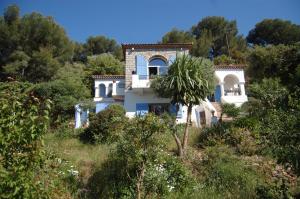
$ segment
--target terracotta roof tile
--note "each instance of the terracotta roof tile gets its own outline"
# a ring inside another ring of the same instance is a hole
[[[138,49],[163,49],[172,48],[179,49],[177,48],[191,49],[193,44],[194,43],[176,43],[158,44],[153,44],[145,43],[137,44],[133,43],[131,44],[120,44],[122,45],[123,53],[125,54],[126,49],[133,49],[131,48]]]
[[[219,65],[215,65],[215,68],[218,69],[243,69],[247,66],[244,64],[221,64]]]
[[[95,79],[125,79],[125,75],[93,75],[91,76]]]

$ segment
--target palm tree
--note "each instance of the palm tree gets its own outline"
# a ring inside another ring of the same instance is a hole
[[[163,77],[159,77],[154,81],[153,81],[151,86],[158,95],[162,97],[166,97],[171,98],[171,103],[176,105],[178,112],[178,104],[181,104],[187,106],[187,117],[186,124],[184,132],[183,140],[181,142],[175,131],[173,134],[178,148],[178,152],[180,156],[184,155],[188,145],[188,141],[189,125],[191,120],[192,108],[195,105],[199,105],[208,95],[212,93],[215,85],[214,75],[214,71],[212,63],[210,60],[203,58],[199,58],[188,56],[190,55],[182,55],[177,57],[170,67],[167,75]]]

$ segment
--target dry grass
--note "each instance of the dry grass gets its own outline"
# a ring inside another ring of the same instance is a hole
[[[201,129],[196,127],[190,127],[189,131],[189,135],[188,142],[190,147],[192,147],[196,146],[199,140],[199,136],[201,131]],[[170,134],[167,139],[167,141],[168,147],[167,145],[168,150],[173,151],[177,151],[177,146],[173,136]],[[184,129],[182,126],[179,133],[181,141]]]
[[[93,173],[95,168],[101,167],[101,165],[107,158],[111,147],[104,145],[96,145],[86,144],[79,141],[79,139],[73,138],[61,138],[56,136],[52,133],[50,133],[45,136],[45,143],[47,150],[54,152],[57,156],[61,158],[71,162],[78,169],[83,182],[86,183],[89,178]]]

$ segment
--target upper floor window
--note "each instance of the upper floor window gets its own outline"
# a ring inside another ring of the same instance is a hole
[[[166,62],[162,59],[157,57],[158,58],[154,58],[149,61],[148,68],[148,73],[150,77],[150,78],[157,75],[165,75],[167,72],[167,68],[168,66]]]

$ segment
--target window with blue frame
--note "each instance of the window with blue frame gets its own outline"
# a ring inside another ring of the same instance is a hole
[[[150,78],[153,77],[155,77],[157,75],[163,75],[167,74],[168,67],[167,63],[161,58],[157,57],[152,59],[151,59],[148,65],[148,70]]]

